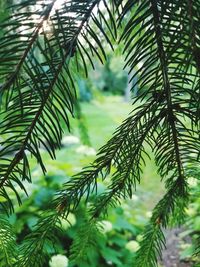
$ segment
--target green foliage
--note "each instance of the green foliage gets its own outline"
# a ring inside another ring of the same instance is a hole
[[[17,252],[17,244],[16,246],[15,236],[12,230],[12,226],[6,220],[1,218],[0,221],[0,266],[3,267],[12,267],[14,264],[16,260]]]
[[[23,267],[33,266],[34,267],[41,267],[46,263],[49,258],[49,254],[47,249],[49,244],[51,244],[51,245],[55,242],[57,234],[56,230],[58,230],[56,224],[60,220],[56,217],[58,216],[51,215],[44,217],[46,218],[38,222],[37,227],[35,232],[29,234],[24,241],[20,249],[16,266]]]
[[[112,48],[119,34],[119,42],[124,45],[125,63],[134,82],[133,87],[138,86],[139,94],[135,99],[132,113],[115,132],[112,137],[99,151],[93,163],[65,182],[52,201],[52,205],[40,219],[32,232],[28,234],[21,246],[18,266],[42,266],[48,259],[47,246],[56,242],[58,224],[61,219],[76,211],[82,200],[89,202],[86,213],[90,218],[80,232],[72,248],[73,260],[78,252],[78,243],[84,241],[79,254],[84,255],[85,243],[91,244],[91,238],[98,228],[97,223],[124,199],[132,197],[133,191],[142,178],[142,169],[149,154],[145,147],[147,143],[154,155],[159,175],[165,181],[166,193],[154,209],[135,262],[137,266],[155,266],[164,243],[162,229],[167,227],[173,216],[179,222],[183,217],[188,202],[187,165],[199,162],[200,149],[199,130],[199,59],[200,49],[199,18],[200,2],[196,1],[113,0],[108,2],[103,0],[80,1],[74,0],[67,1],[58,9],[53,8],[56,1],[28,0],[14,6],[15,11],[7,22],[3,22],[2,26],[7,38],[0,38],[0,74],[2,83],[0,90],[2,98],[0,131],[2,140],[0,154],[0,195],[3,200],[0,204],[7,213],[13,212],[14,207],[10,192],[14,193],[19,205],[22,201],[22,191],[26,194],[27,184],[31,182],[30,155],[37,161],[44,173],[46,172],[45,163],[42,156],[41,147],[47,150],[52,159],[55,159],[55,150],[61,147],[64,123],[70,129],[69,117],[74,116],[74,108],[76,104],[76,91],[75,80],[78,72],[87,76],[90,68],[94,68],[94,55],[102,63],[107,59],[105,43]],[[98,195],[98,181],[107,179],[106,189]],[[120,263],[115,253],[110,251],[116,264]]]
[[[85,260],[87,257],[91,257],[90,251],[94,251],[96,250],[95,248],[99,239],[100,239],[100,233],[96,225],[93,221],[86,221],[83,226],[82,226],[78,232],[77,237],[71,248],[71,258],[72,263],[74,262],[79,265],[84,264]],[[90,264],[93,264],[91,263],[95,261],[94,260],[90,260]]]
[[[92,29],[88,23],[88,19],[93,15],[93,9],[98,5],[99,1],[84,2],[74,1],[72,3],[68,2],[58,11],[53,9],[55,1],[51,1],[45,4],[41,1],[25,1],[15,6],[18,13],[12,15],[8,23],[3,23],[2,27],[7,30],[6,49],[5,46],[5,41],[2,37],[0,51],[1,59],[0,73],[4,83],[1,87],[1,92],[5,100],[5,104],[2,109],[1,136],[7,140],[0,143],[3,147],[0,154],[2,163],[1,174],[2,179],[1,184],[1,194],[9,203],[10,210],[12,210],[12,203],[6,190],[4,185],[9,181],[9,187],[14,191],[20,204],[20,197],[14,186],[15,183],[26,192],[26,190],[21,180],[31,181],[30,174],[29,161],[27,157],[28,153],[35,157],[44,172],[46,171],[40,152],[40,147],[43,146],[48,150],[51,157],[55,159],[55,150],[61,146],[62,129],[63,121],[69,127],[69,116],[74,114],[74,105],[76,101],[74,78],[72,74],[75,70],[75,68],[80,69],[82,64],[86,74],[87,74],[85,59],[83,53],[91,62],[91,54],[96,53],[102,62],[101,54],[105,58],[105,52],[97,35]],[[102,25],[94,21],[100,32],[103,33]],[[51,30],[49,34],[44,25],[47,21]],[[65,19],[69,12],[71,21],[69,25]],[[80,37],[85,41],[84,47],[80,41]],[[76,49],[79,53],[76,58],[74,55]],[[26,21],[26,30],[21,30],[25,26],[23,21]],[[93,45],[87,37],[93,38]],[[8,154],[14,154],[13,158],[9,158]],[[100,51],[97,51],[94,45],[99,47]],[[14,140],[15,145],[10,147]],[[103,13],[100,18],[104,18]],[[11,50],[12,56],[9,55]],[[8,137],[11,132],[12,136]],[[12,66],[16,66],[14,70]]]
[[[182,239],[187,241],[183,242],[182,249],[181,258],[186,260],[190,259],[189,260],[193,261],[194,265],[194,266],[198,266],[200,264],[199,251],[199,242],[200,220],[200,204],[198,194],[199,196],[199,179],[200,175],[199,170],[197,166],[190,166],[187,171],[188,173],[188,182],[190,189],[190,197],[191,201],[186,210],[186,215],[187,215],[185,223],[186,227],[186,229],[181,235]]]
[[[136,266],[147,267],[152,267],[157,265],[157,256],[161,257],[161,253],[160,253],[165,243],[165,239],[162,231],[160,227],[160,223],[155,224],[157,225],[152,225],[146,228],[145,234],[142,241],[141,242],[141,248],[138,252],[137,258],[136,261]]]
[[[15,245],[15,252],[16,266],[49,266],[48,263],[53,255],[70,255],[65,251],[71,251],[71,255],[69,261],[70,266],[83,266],[87,267],[92,266],[97,267],[100,265],[105,267],[114,265],[118,267],[129,266],[129,262],[136,250],[130,246],[132,239],[137,244],[136,238],[142,232],[142,225],[146,222],[137,220],[140,227],[134,225],[135,221],[131,216],[132,208],[123,203],[122,207],[118,207],[110,210],[109,216],[106,220],[94,222],[87,221],[85,203],[81,202],[81,204],[74,214],[70,213],[67,218],[57,218],[57,222],[54,221],[56,218],[50,214],[47,218],[43,219],[44,212],[49,206],[57,189],[61,186],[62,182],[66,177],[55,175],[45,177],[41,176],[36,185],[32,190],[31,197],[25,201],[21,207],[16,207],[16,213],[9,218],[10,223],[16,235],[17,243],[22,244],[17,248]],[[125,218],[124,208],[130,215],[132,219]],[[10,259],[13,257],[13,249],[11,251]],[[28,234],[27,238],[23,241],[24,235]],[[39,229],[35,229],[35,224],[38,224]],[[36,230],[36,236],[31,232]],[[56,228],[51,226],[56,224]],[[42,219],[43,223],[39,224]],[[58,262],[56,266],[60,266]]]
[[[124,63],[121,57],[116,55],[112,56],[112,54],[108,55],[107,60],[104,66],[99,66],[99,64],[96,68],[96,75],[93,75],[93,77],[91,77],[93,86],[94,87],[103,92],[109,94],[120,95],[124,95],[126,87],[127,87],[128,80],[128,76],[126,72],[122,72],[122,71],[121,67]]]

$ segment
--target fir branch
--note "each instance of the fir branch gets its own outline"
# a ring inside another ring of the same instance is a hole
[[[171,124],[173,138],[174,142],[174,149],[175,149],[177,165],[178,169],[179,177],[184,177],[183,170],[182,162],[179,149],[178,133],[176,127],[176,115],[174,114],[172,101],[171,90],[170,82],[169,80],[167,68],[168,64],[166,56],[164,49],[162,38],[162,32],[160,27],[160,23],[159,14],[156,1],[152,1],[149,2],[151,2],[153,18],[154,18],[155,30],[156,39],[158,47],[158,51],[161,67],[163,79],[164,93],[166,95],[168,111],[168,119],[170,126]]]
[[[41,96],[39,96],[41,102],[37,99],[35,110],[35,115],[32,110],[31,105],[25,102],[29,101],[33,93],[31,86],[30,91],[22,91],[29,81],[27,80],[20,90],[21,90],[20,94],[25,95],[22,101],[20,95],[14,98],[14,103],[7,110],[14,110],[6,117],[2,123],[3,133],[8,133],[12,127],[15,127],[16,120],[12,121],[13,114],[16,110],[16,104],[18,105],[20,110],[24,112],[23,109],[31,109],[26,113],[21,115],[26,123],[25,128],[21,117],[14,113],[19,121],[19,125],[23,127],[21,134],[17,133],[15,138],[20,141],[16,148],[11,151],[15,154],[8,164],[6,169],[2,171],[0,185],[2,196],[6,198],[9,202],[9,197],[4,188],[5,184],[14,189],[10,180],[16,181],[25,192],[25,189],[23,185],[15,175],[16,170],[19,172],[23,179],[31,179],[25,174],[30,174],[26,152],[27,149],[34,155],[45,173],[46,170],[40,155],[39,148],[40,144],[45,146],[52,158],[55,158],[55,149],[60,146],[62,131],[59,120],[63,118],[67,123],[69,129],[68,115],[65,110],[65,104],[70,112],[73,113],[73,104],[75,101],[75,97],[70,91],[70,85],[75,89],[74,83],[70,73],[69,66],[70,58],[76,49],[78,38],[87,27],[88,30],[88,21],[92,13],[94,8],[98,5],[99,1],[91,1],[90,6],[74,3],[69,5],[66,12],[70,12],[71,8],[73,12],[79,12],[79,4],[85,13],[80,14],[82,16],[79,26],[70,28],[71,34],[70,38],[65,45],[63,54],[61,54],[61,60],[54,62],[57,56],[54,52],[49,52],[52,57],[52,62],[45,56],[49,69],[50,73],[42,71],[37,74],[38,70],[35,68],[41,63],[35,59],[36,64],[35,66],[31,60],[28,64],[25,63],[26,70],[33,80],[33,86],[38,83],[39,83],[38,91]],[[4,157],[8,152],[10,148],[10,144],[7,140],[1,144],[6,147],[0,152],[4,161],[8,161]],[[61,100],[56,91],[58,86],[64,97]],[[45,36],[46,45],[53,46],[52,39],[48,40]],[[62,112],[52,101],[52,97],[57,101],[62,110]],[[46,124],[49,127],[51,132],[44,133]],[[46,54],[46,50],[39,46],[41,53],[45,55]],[[62,73],[64,67],[65,73],[69,81],[66,81]],[[19,201],[20,201],[20,197],[17,192],[15,192]],[[48,122],[49,118],[52,122],[52,127]],[[23,170],[19,170],[22,162]],[[53,103],[53,108],[50,112],[50,107]],[[47,141],[42,141],[44,136]],[[55,35],[56,40],[55,41],[60,43]],[[11,201],[9,205],[12,210]],[[29,99],[27,93],[31,95]],[[30,121],[29,113],[32,118]],[[47,120],[44,115],[48,116]],[[53,120],[50,116],[54,116]],[[29,116],[29,120],[25,118]],[[42,133],[43,137],[39,137]],[[59,16],[56,13],[56,18]],[[46,87],[42,90],[44,85]],[[95,36],[92,37],[96,40]],[[53,121],[55,119],[55,124]],[[57,131],[57,126],[59,130]]]
[[[9,76],[11,77],[6,77],[6,81],[0,88],[0,92],[10,88],[9,87],[15,82],[15,81],[17,78],[22,66],[23,65],[26,58],[30,52],[39,35],[40,31],[42,28],[45,21],[47,21],[53,8],[54,4],[56,0],[54,0],[44,8],[46,9],[44,10],[42,16],[41,14],[42,19],[41,20],[37,25],[34,30],[33,33],[30,38],[29,42],[20,59],[15,69],[11,75]],[[24,7],[22,3],[20,8]]]
[[[89,220],[91,221],[85,221],[83,225],[81,226],[71,247],[70,252],[70,260],[72,264],[76,264],[80,265],[87,261],[87,258],[91,250],[93,250],[97,245],[97,240],[101,238],[102,235],[99,229],[98,222],[94,220]]]
[[[144,154],[148,156],[147,151],[146,153],[143,145],[145,141],[148,142],[148,138],[151,134],[152,130],[152,127],[156,127],[160,122],[165,114],[162,115],[158,113],[158,115],[154,117],[154,113],[149,119],[144,126],[142,130],[140,127],[141,133],[138,137],[133,133],[129,136],[130,140],[125,147],[128,157],[124,159],[113,166],[117,169],[112,175],[112,179],[110,184],[105,192],[95,199],[95,203],[91,210],[91,217],[98,218],[102,214],[107,214],[108,208],[110,206],[116,206],[123,199],[131,198],[133,193],[133,189],[137,190],[136,189],[136,183],[140,183],[140,176],[142,172],[142,166],[141,162],[145,162],[143,155]],[[134,143],[131,141],[135,139]],[[116,155],[119,157],[119,154]]]
[[[12,227],[6,219],[1,218],[0,221],[0,264],[3,267],[12,267],[16,260],[17,253],[18,253],[17,249],[17,245],[15,239],[16,239],[15,236],[14,232],[12,231]]]
[[[155,223],[157,224],[147,226],[144,234],[143,239],[140,244],[142,248],[137,252],[136,265],[136,266],[141,267],[153,267],[157,266],[157,255],[161,256],[161,251],[162,249],[165,245],[165,238],[159,223]]]
[[[195,252],[194,250],[193,256],[199,256],[200,254],[200,237],[198,237],[195,243]]]
[[[17,260],[16,267],[30,267],[28,266],[36,267],[40,267],[44,266],[49,258],[49,255],[47,250],[48,246],[49,245],[53,246],[53,244],[57,241],[56,237],[59,231],[60,231],[59,224],[59,218],[58,214],[49,214],[51,215],[46,215],[45,218],[39,220],[38,224],[37,222],[37,227],[34,232],[28,235],[21,246],[19,251],[19,255]]]
[[[142,108],[136,108],[137,113],[125,120],[105,146],[100,149],[97,159],[88,167],[81,172],[73,176],[71,180],[65,184],[60,192],[58,197],[55,202],[58,206],[58,209],[64,209],[68,213],[70,209],[75,209],[78,205],[82,197],[88,198],[97,188],[97,179],[100,175],[104,179],[110,172],[112,166],[118,170],[113,175],[113,183],[116,179],[115,185],[121,189],[124,187],[128,188],[129,196],[132,194],[130,193],[132,185],[134,188],[139,180],[140,166],[140,157],[143,157],[135,152],[133,156],[131,153],[136,151],[140,154],[144,151],[142,144],[146,139],[147,135],[149,135],[151,129],[163,116],[158,115],[152,120],[148,112],[151,107],[152,113],[157,112],[157,104],[153,102],[146,103]],[[143,130],[139,129],[142,123],[145,122]],[[130,163],[127,166],[127,156],[128,154]],[[129,181],[130,176],[132,176],[133,181]],[[123,184],[118,181],[121,179],[121,181],[125,180]],[[125,173],[121,173],[123,169]],[[132,172],[131,169],[135,167]],[[136,142],[133,142],[134,138]],[[137,166],[134,166],[135,162]],[[117,189],[115,193],[119,191]]]
[[[186,164],[197,162],[200,154],[199,125],[199,105],[196,100],[199,94],[198,53],[194,55],[194,46],[198,47],[198,38],[194,38],[198,30],[194,24],[198,19],[197,4],[191,1],[187,10],[189,0],[181,2],[142,0],[113,1],[117,7],[115,11],[119,16],[119,27],[123,27],[122,20],[127,19],[119,42],[124,41],[124,53],[126,53],[126,64],[129,68],[133,79],[138,75],[140,76],[135,84],[139,86],[139,93],[134,104],[143,104],[133,110],[134,114],[124,121],[107,144],[101,148],[97,158],[92,165],[73,177],[58,193],[58,197],[53,204],[54,213],[40,221],[34,232],[28,236],[21,250],[20,261],[21,266],[41,266],[46,260],[45,241],[55,242],[53,234],[60,216],[66,216],[71,210],[75,210],[82,199],[88,201],[90,195],[97,190],[97,180],[100,175],[104,179],[111,173],[111,181],[106,191],[96,199],[91,210],[91,234],[97,227],[98,218],[105,215],[109,206],[118,204],[122,198],[131,197],[133,189],[140,180],[141,172],[141,166],[145,161],[143,156],[146,152],[143,145],[146,141],[154,153],[157,166],[161,177],[166,179],[166,193],[154,209],[152,218],[144,236],[138,255],[138,266],[155,266],[165,241],[162,229],[167,227],[171,216],[176,216],[177,207],[181,218],[184,214],[184,209],[187,204],[188,192],[185,169]],[[6,113],[1,127],[3,135],[14,131],[14,136],[9,137],[3,144],[4,146],[0,153],[2,161],[0,172],[1,178],[0,185],[2,194],[12,207],[11,201],[4,186],[10,187],[16,194],[20,203],[20,197],[15,187],[15,183],[25,190],[21,178],[30,181],[30,173],[26,150],[36,157],[44,172],[45,168],[39,150],[41,144],[45,146],[51,156],[55,159],[55,149],[59,147],[62,134],[62,128],[60,124],[60,117],[65,119],[69,128],[67,108],[72,115],[75,95],[71,88],[75,89],[74,80],[71,74],[71,69],[74,65],[78,68],[78,62],[82,62],[86,75],[87,71],[86,58],[93,68],[92,56],[96,55],[102,63],[107,57],[101,42],[102,35],[112,48],[112,41],[118,34],[113,15],[105,1],[103,2],[109,15],[110,23],[106,20],[106,16],[100,11],[94,14],[93,10],[101,0],[80,2],[75,0],[65,5],[61,11],[57,11],[52,20],[53,35],[49,36],[43,31],[44,48],[37,39],[36,45],[44,58],[42,63],[36,59],[33,49],[27,52],[27,60],[19,67],[24,69],[27,75],[20,78],[13,87],[18,89],[6,97],[12,102],[6,108]],[[91,236],[85,228],[79,235],[85,240],[84,244],[91,241]],[[81,240],[79,237],[72,248],[72,254],[76,253]],[[35,262],[30,260],[25,255],[37,257],[38,251],[42,254]],[[69,16],[69,20],[62,16],[64,12],[68,13],[73,12],[78,16]],[[96,34],[90,23],[90,19],[94,24],[101,34]],[[14,157],[10,160],[8,153],[13,153]],[[188,120],[192,126],[192,130],[187,126]],[[81,256],[84,252],[85,244],[81,249]],[[84,46],[81,42],[79,36],[84,39]],[[54,102],[53,98],[59,106],[60,110]],[[35,60],[30,60],[30,55]],[[44,70],[43,65],[49,70]],[[76,55],[76,61],[72,58]],[[114,167],[114,173],[110,170]],[[190,46],[192,41],[192,50]]]
[[[168,60],[169,52],[166,54],[162,38],[161,26],[157,4],[151,1],[152,8],[145,11],[148,6],[147,1],[139,6],[135,14],[142,10],[144,16],[140,20],[145,20],[152,13],[152,18],[144,25],[151,28],[147,30],[149,34],[145,34],[134,44],[135,54],[127,59],[127,64],[131,64],[131,70],[142,59],[147,58],[146,63],[145,69],[139,81],[144,80],[142,87],[152,82],[143,98],[151,93],[153,98],[157,104],[156,109],[163,111],[152,117],[148,114],[151,127],[147,130],[153,129],[150,133],[150,137],[146,140],[156,152],[156,160],[162,177],[166,177],[173,169],[173,175],[167,179],[166,186],[168,191],[155,209],[150,232],[145,242],[148,246],[150,234],[152,239],[153,244],[143,266],[147,266],[150,261],[153,267],[157,261],[156,256],[161,253],[161,244],[155,239],[159,237],[153,233],[157,232],[162,237],[162,231],[160,227],[156,232],[154,225],[160,224],[165,227],[167,226],[170,216],[174,215],[174,211],[178,207],[182,218],[185,205],[187,202],[187,186],[185,179],[183,164],[191,159],[184,152],[183,144],[187,144],[188,149],[193,150],[197,156],[199,149],[199,143],[197,135],[192,137],[189,129],[185,126],[177,115],[181,115],[183,108],[174,103],[176,91],[179,87],[170,82],[171,76],[171,65],[169,72],[168,67],[169,65]],[[96,199],[92,211],[93,218],[97,218],[107,211],[108,204],[116,206],[122,198],[130,197],[132,193],[131,189],[133,182],[130,182],[128,177],[135,167],[133,160],[124,176],[122,172],[115,171],[119,175],[113,175],[113,182],[106,193]],[[97,162],[105,161],[111,157],[114,167],[118,170],[123,170],[129,160],[134,159],[134,155],[139,155],[138,151],[134,143],[138,144],[138,148],[142,149],[141,143],[137,140],[137,129],[131,136],[125,153],[121,156],[120,152],[121,147],[120,136],[124,137],[122,132],[109,141],[101,151],[112,153],[105,153],[102,158],[97,159]],[[122,38],[127,38],[126,51],[133,40],[132,36],[128,40],[130,32],[138,22],[137,18],[131,20],[126,26]],[[90,179],[87,185],[78,198],[80,200],[87,191],[87,199],[90,192]],[[120,149],[116,151],[111,146],[113,143],[119,145]],[[191,140],[197,140],[198,146],[195,150]],[[145,55],[141,48],[141,54],[137,52],[142,43],[144,47]],[[149,46],[153,58],[147,57]],[[127,135],[125,124],[122,128],[126,134],[125,141],[127,143]],[[116,162],[113,152],[119,151]],[[146,42],[155,32],[155,39],[153,36],[149,43]],[[82,182],[81,173],[79,179],[73,183]],[[128,152],[129,148],[136,153],[133,155]],[[144,252],[144,246],[141,247],[141,256]],[[156,68],[151,67],[159,60]],[[136,127],[134,120],[132,120],[132,127]],[[171,86],[175,87],[174,92],[172,92]],[[138,72],[144,69],[144,64]],[[70,193],[73,186],[68,188]],[[186,115],[192,118],[191,113]],[[140,123],[140,129],[143,133],[142,127]],[[110,164],[107,168],[109,174]],[[139,177],[138,171],[135,179]],[[163,88],[159,91],[156,87]],[[125,10],[129,10],[125,4]],[[169,162],[167,167],[165,167],[167,161]],[[179,79],[179,74],[177,74],[177,79]],[[184,79],[187,83],[186,75]],[[98,169],[98,164],[94,168]],[[149,68],[149,72],[145,72]],[[191,75],[190,71],[187,75]],[[155,45],[158,48],[154,49]],[[168,49],[173,49],[173,46]],[[128,181],[126,185],[125,181]]]
[[[176,220],[179,224],[185,216],[185,209],[188,203],[188,192],[187,183],[183,184],[182,178],[177,178],[174,182],[170,181],[173,180],[169,178],[168,181],[171,185],[168,185],[169,189],[167,192],[154,208],[150,223],[145,230],[143,238],[141,242],[139,251],[137,252],[136,263],[137,267],[152,267],[157,266],[157,257],[162,257],[162,250],[165,245],[165,240],[162,228],[166,228],[169,224],[170,217]]]

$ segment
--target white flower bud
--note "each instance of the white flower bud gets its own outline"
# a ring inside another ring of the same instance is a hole
[[[101,232],[105,234],[105,233],[110,232],[113,228],[112,223],[108,221],[104,220],[100,222],[99,221],[100,230]]]
[[[136,252],[140,247],[139,243],[137,241],[133,240],[132,240],[128,242],[125,247],[127,249],[131,252]]]
[[[78,137],[71,135],[67,136],[64,136],[62,140],[62,145],[66,146],[70,145],[74,145],[80,143],[80,141]]]
[[[68,259],[66,256],[59,254],[57,255],[52,256],[52,257],[49,263],[50,267],[68,267],[69,260]]]

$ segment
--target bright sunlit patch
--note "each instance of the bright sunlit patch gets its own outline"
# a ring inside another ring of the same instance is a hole
[[[50,21],[45,20],[43,23],[43,26],[40,32],[41,34],[43,31],[47,34],[51,34],[52,30]]]
[[[44,32],[50,35],[52,31],[52,28],[51,17],[54,16],[56,11],[60,9],[62,9],[67,2],[69,2],[69,0],[56,0],[53,5],[52,9],[50,13],[49,19],[44,21],[42,29],[41,28],[40,33]],[[44,0],[44,3],[47,4],[51,4],[52,2],[52,0]]]
[[[62,8],[62,6],[66,3],[70,1],[68,0],[56,0],[53,6],[51,14],[52,13],[54,13],[56,9],[57,10],[61,8]],[[44,0],[44,3],[49,4],[53,1],[50,0]]]
[[[53,9],[56,10],[61,8],[64,3],[68,2],[68,0],[57,0],[54,5]]]
[[[56,0],[53,5],[52,9],[50,13],[49,19],[45,21],[42,28],[40,32],[44,32],[50,34],[51,34],[52,30],[51,18],[55,15],[56,11],[62,10],[65,6],[66,5],[73,4],[73,0]],[[105,9],[104,3],[100,1],[100,3],[94,7],[92,13],[96,15],[97,14],[99,9],[101,10],[101,11]],[[69,8],[66,14],[66,18],[67,17],[76,17],[76,15],[77,15],[75,11],[71,12],[70,13]],[[43,0],[45,4],[51,4],[52,2],[52,0]],[[77,20],[76,23],[77,27],[80,22],[80,21]],[[62,17],[64,17],[65,16],[62,12]]]

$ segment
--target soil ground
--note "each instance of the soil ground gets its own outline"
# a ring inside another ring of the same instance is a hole
[[[172,230],[168,230],[165,232],[166,240],[166,248],[163,252],[162,257],[162,261],[160,262],[163,267],[192,267],[192,265],[190,262],[180,261],[180,257],[179,252],[180,251],[179,246],[180,240],[178,234],[183,230],[179,229],[170,229]]]

